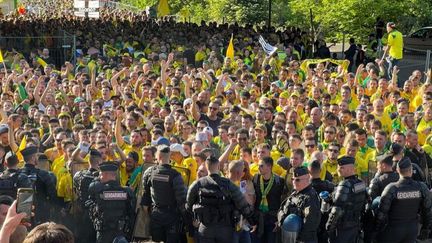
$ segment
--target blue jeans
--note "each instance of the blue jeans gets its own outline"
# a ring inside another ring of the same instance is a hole
[[[389,80],[393,79],[392,78],[392,74],[394,66],[397,66],[400,60],[401,59],[395,59],[392,57],[390,57],[389,60],[388,64],[389,64],[387,72],[388,72]],[[404,82],[399,79],[398,77],[397,84],[399,88],[403,88]]]
[[[242,230],[238,232],[234,232],[233,237],[232,243],[251,243],[251,237],[250,232],[245,230]]]

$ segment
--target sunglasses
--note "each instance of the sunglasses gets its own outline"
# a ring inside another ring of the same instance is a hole
[[[305,145],[306,148],[311,148],[315,147],[315,145]]]
[[[330,131],[325,131],[325,133],[330,134],[334,134],[336,132]]]
[[[215,107],[209,107],[210,110],[217,110],[219,108]]]

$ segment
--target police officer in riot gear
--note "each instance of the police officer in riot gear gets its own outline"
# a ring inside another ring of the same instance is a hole
[[[309,174],[311,175],[311,185],[319,196],[322,192],[328,197],[324,199],[320,197],[322,210],[321,221],[318,230],[318,243],[324,242],[328,243],[328,237],[327,232],[325,229],[325,225],[327,221],[328,217],[328,209],[329,201],[331,200],[330,195],[334,190],[335,185],[331,182],[327,180],[321,180],[320,176],[321,172],[321,165],[319,161],[315,160],[308,165]]]
[[[377,228],[383,230],[378,237],[378,242],[393,242],[415,242],[417,237],[419,219],[418,215],[421,215],[422,230],[421,228],[419,239],[425,239],[429,236],[432,219],[432,199],[429,191],[427,187],[423,182],[419,182],[412,179],[413,170],[412,169],[412,164],[409,158],[406,157],[398,162],[397,169],[400,179],[396,182],[390,183],[383,191],[377,214]]]
[[[195,219],[199,221],[198,233],[199,243],[216,242],[231,242],[233,235],[235,222],[233,212],[237,210],[247,219],[249,223],[255,227],[256,222],[253,210],[249,205],[238,187],[232,183],[229,179],[220,176],[220,164],[218,159],[213,156],[209,156],[205,162],[209,175],[198,179],[192,183],[188,191],[186,203],[186,209],[190,212],[194,214]]]
[[[375,177],[371,181],[368,192],[369,196],[364,217],[363,219],[364,225],[363,232],[364,230],[364,242],[366,243],[370,242],[374,239],[377,232],[376,231],[375,222],[374,224],[375,215],[380,198],[381,194],[386,186],[391,183],[399,180],[399,174],[394,171],[393,166],[393,156],[390,152],[389,154],[385,155],[382,159],[378,161],[377,166],[378,171]]]
[[[294,214],[303,219],[303,225],[297,237],[297,240],[303,242],[317,242],[317,232],[321,217],[320,204],[318,196],[316,192],[311,185],[309,171],[304,167],[298,167],[294,169],[292,182],[293,184],[294,191],[287,199],[278,213],[278,222],[280,226],[289,214]],[[285,243],[284,239],[281,240]]]
[[[38,160],[38,148],[35,146],[30,146],[20,151],[23,157],[25,162],[24,168],[22,169],[22,173],[28,177],[32,183],[32,186],[35,191],[35,198],[34,202],[35,210],[35,216],[34,221],[35,225],[38,224],[49,221],[50,216],[49,213],[51,205],[55,205],[57,200],[55,187],[56,183],[55,177],[51,175],[46,171],[36,168]]]
[[[329,243],[352,243],[356,242],[360,229],[360,220],[367,198],[366,186],[364,182],[356,177],[355,158],[347,156],[345,156],[338,159],[338,175],[344,178],[338,185],[336,188],[332,199],[333,203],[330,210],[329,218],[326,225],[326,229],[329,233]]]
[[[85,206],[86,201],[88,200],[89,194],[89,187],[92,182],[98,177],[99,173],[99,165],[102,161],[102,157],[101,153],[96,150],[92,149],[90,152],[89,164],[89,168],[76,172],[73,178],[73,188],[77,197],[77,203],[81,214],[77,216],[81,227],[77,227],[78,232],[77,237],[77,241],[82,242],[93,242],[96,236],[96,232],[93,229],[92,223],[90,219],[88,210]]]
[[[170,147],[166,145],[158,145],[156,157],[159,164],[149,168],[144,172],[143,179],[143,185],[144,191],[141,204],[146,208],[143,210],[150,210],[150,231],[153,241],[171,243],[175,243],[179,242],[181,238],[180,234],[182,230],[181,218],[185,215],[186,189],[181,174],[171,167],[170,162]]]
[[[399,180],[399,174],[394,171],[393,166],[393,157],[390,153],[390,155],[385,156],[382,160],[378,161],[378,170],[379,174],[374,178],[372,180],[369,187],[369,194],[372,202],[375,198],[376,198],[380,196],[386,186],[391,183]]]
[[[0,174],[0,195],[7,195],[15,199],[17,195],[17,188],[32,188],[32,183],[29,178],[25,175],[21,173],[21,172],[17,167],[19,161],[16,155],[9,151],[5,156],[5,164],[6,170]]]
[[[315,190],[318,194],[324,191],[331,193],[334,191],[334,187],[335,187],[333,183],[327,180],[321,180],[320,176],[321,172],[321,165],[319,161],[316,160],[311,162],[308,166],[309,173],[311,176],[311,185]]]
[[[390,151],[393,156],[393,169],[396,170],[397,164],[400,160],[407,156],[406,155],[404,148],[400,145],[396,143],[392,143],[390,147]],[[411,164],[413,170],[412,179],[413,179],[417,181],[426,182],[426,178],[425,175],[419,165],[415,163]],[[409,151],[408,151],[408,152],[412,153]]]
[[[102,243],[113,242],[114,239],[122,239],[127,238],[134,217],[135,201],[131,189],[126,187],[122,187],[117,179],[117,175],[118,165],[112,162],[107,162],[99,164],[100,171],[99,180],[96,180],[90,184],[89,191],[89,198],[86,203],[89,210],[89,215],[97,234],[97,243]]]

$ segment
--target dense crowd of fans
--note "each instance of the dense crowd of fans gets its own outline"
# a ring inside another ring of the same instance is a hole
[[[321,168],[320,178],[336,184],[342,179],[336,171],[337,159],[342,156],[355,157],[356,174],[368,184],[377,172],[377,162],[390,153],[395,154],[393,143],[399,144],[414,164],[418,165],[419,179],[430,185],[429,170],[432,165],[432,117],[430,73],[424,74],[417,69],[399,88],[397,66],[388,73],[382,60],[359,65],[355,72],[348,72],[346,63],[340,60],[312,61],[305,59],[311,55],[311,42],[307,33],[295,28],[277,31],[251,26],[181,23],[170,20],[152,20],[142,13],[133,13],[122,10],[104,9],[100,19],[86,19],[75,17],[65,9],[55,7],[58,2],[53,0],[51,10],[41,16],[31,13],[39,10],[32,8],[24,15],[9,15],[0,20],[0,36],[21,36],[24,49],[17,49],[13,39],[0,39],[0,46],[6,66],[0,68],[1,93],[0,98],[0,111],[2,122],[0,129],[0,159],[4,168],[5,154],[11,151],[19,155],[22,148],[36,145],[41,153],[39,167],[50,172],[55,179],[56,205],[60,207],[62,215],[73,214],[72,206],[76,198],[72,179],[75,173],[87,166],[89,149],[98,151],[102,156],[102,160],[117,163],[120,168],[118,177],[122,185],[131,187],[139,197],[143,164],[155,164],[156,145],[170,145],[172,165],[181,173],[186,186],[209,173],[203,163],[210,154],[219,158],[223,174],[227,176],[239,168],[243,174],[240,180],[248,183],[246,196],[252,198],[249,202],[259,211],[261,198],[255,198],[255,194],[262,194],[259,183],[251,181],[254,175],[264,172],[260,160],[277,175],[286,179],[286,190],[292,191],[291,173],[293,168],[319,161]],[[54,36],[62,31],[76,35],[76,63],[60,62],[50,56],[54,42],[49,36]],[[280,49],[271,56],[266,55],[258,40],[261,34]],[[232,34],[235,53],[233,60],[224,56]],[[280,194],[276,202],[268,202],[277,211],[283,199]],[[74,226],[67,218],[56,215],[63,224]],[[23,166],[23,158],[19,156],[18,168]],[[32,39],[31,36],[47,36],[45,39]]]

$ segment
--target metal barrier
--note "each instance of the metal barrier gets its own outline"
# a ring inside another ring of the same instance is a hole
[[[6,51],[10,51],[14,50],[24,55],[28,60],[30,57],[30,53],[39,50],[46,48],[50,51],[51,62],[48,64],[54,64],[58,69],[62,65],[67,61],[72,63],[76,62],[75,58],[76,44],[76,37],[70,34],[65,31],[61,31],[58,36],[40,36],[20,37],[0,36],[0,49]]]

